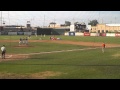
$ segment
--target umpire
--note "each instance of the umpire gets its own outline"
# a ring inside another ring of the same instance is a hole
[[[6,49],[5,45],[4,44],[1,48],[2,54],[2,59],[5,59]]]

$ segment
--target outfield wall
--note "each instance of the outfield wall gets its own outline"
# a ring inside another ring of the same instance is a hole
[[[31,35],[33,33],[31,32],[24,32],[24,35]]]
[[[17,32],[8,32],[8,35],[17,35]]]
[[[33,35],[33,33],[31,32],[0,32],[0,35]]]
[[[84,33],[77,32],[76,31],[75,36],[84,36]]]
[[[116,38],[117,37],[120,37],[120,33],[115,33]]]
[[[100,33],[90,33],[90,36],[100,36]]]
[[[106,33],[106,36],[110,36],[115,37],[115,33]]]
[[[84,36],[90,36],[90,33],[88,32],[84,32]]]
[[[69,32],[69,36],[75,36],[75,32]]]
[[[69,33],[67,32],[64,33],[65,36],[69,36]]]
[[[74,32],[74,34],[71,33],[73,32],[67,32],[63,35],[69,36],[73,36],[71,35],[76,36],[98,36],[107,37],[105,36],[114,37],[120,37],[120,33],[95,33],[83,32],[85,33],[78,32]]]

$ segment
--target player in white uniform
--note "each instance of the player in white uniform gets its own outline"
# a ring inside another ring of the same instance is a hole
[[[4,44],[1,48],[2,53],[1,56],[2,54],[2,59],[5,59],[6,49],[5,45]]]

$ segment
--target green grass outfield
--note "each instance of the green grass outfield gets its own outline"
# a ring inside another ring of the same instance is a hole
[[[47,52],[65,50],[70,50],[77,49],[76,51],[66,51],[54,53],[48,53],[32,55],[27,59],[8,61],[4,61],[0,62],[0,78],[3,79],[8,78],[13,79],[17,79],[21,78],[26,79],[52,79],[120,79],[120,47],[108,48],[105,49],[105,53],[102,53],[101,48],[91,49],[87,50],[88,48],[92,48],[91,47],[76,45],[65,44],[61,44],[45,42],[30,42],[29,44],[34,47],[22,48],[15,48],[14,46],[18,45],[18,43],[17,42],[0,42],[1,47],[4,43],[5,44],[7,49],[7,53],[11,54],[25,54],[34,53]],[[93,42],[102,42],[109,43],[120,44],[120,38],[118,37],[93,37],[85,36],[87,37],[77,36],[55,36],[61,38],[64,40],[78,41]],[[5,36],[1,35],[0,38],[1,41],[4,40],[19,40],[20,37],[27,37],[25,36]],[[49,36],[44,36],[46,37],[39,35],[41,36],[34,37],[36,36],[31,36],[32,41],[33,40],[38,40],[41,38],[44,40],[49,40]],[[86,50],[80,50],[78,49],[87,49]]]
[[[102,42],[111,43],[120,44],[120,37],[106,37],[102,36],[104,37],[100,36],[90,36],[92,37],[88,36],[70,36],[58,35],[54,35],[55,37],[59,37],[63,39],[64,40],[77,41],[92,42]],[[19,40],[21,38],[25,38],[29,36],[26,35],[16,35],[18,36],[12,35],[5,35],[7,36],[3,35],[0,35],[0,40]],[[35,35],[31,35],[31,40],[38,40],[42,39],[45,40],[49,40],[50,36],[51,35],[46,35],[44,38],[44,35],[39,35],[36,37]]]

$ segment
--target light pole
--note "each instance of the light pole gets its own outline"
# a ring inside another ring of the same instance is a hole
[[[2,10],[1,12],[1,31],[2,29]]]

